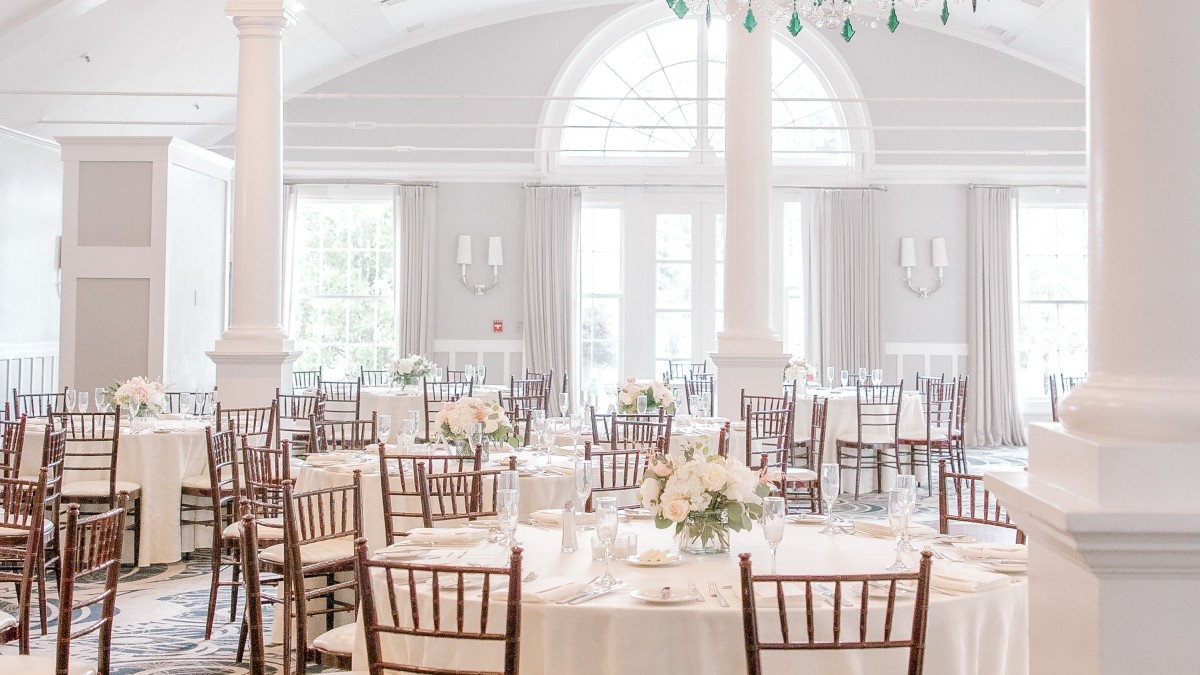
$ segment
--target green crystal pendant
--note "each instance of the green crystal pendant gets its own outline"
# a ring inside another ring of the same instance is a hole
[[[711,28],[712,19],[711,2],[707,2],[706,5],[705,21],[708,28]]]
[[[689,11],[686,0],[676,0],[674,7],[674,10],[677,16],[681,19],[685,17]]]
[[[894,33],[896,31],[900,24],[896,10],[893,4],[891,11],[887,24],[890,32]]]
[[[793,15],[789,24],[788,25],[788,29],[792,36],[796,38],[803,28],[798,13],[794,11]]]
[[[949,11],[948,0],[944,0],[941,18],[943,25],[946,25],[950,16]]]
[[[855,34],[855,30],[852,25],[850,20],[846,19],[842,28],[841,34],[845,42],[849,43]]]
[[[754,15],[752,8],[749,8],[747,12],[746,18],[744,24],[745,29],[749,32],[753,32],[757,25],[757,21]]]

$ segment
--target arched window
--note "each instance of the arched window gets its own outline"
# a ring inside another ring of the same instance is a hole
[[[561,160],[577,163],[618,159],[658,163],[709,163],[721,161],[724,148],[724,115],[726,34],[723,22],[709,28],[699,19],[667,19],[614,43],[583,77],[566,112],[559,148]],[[795,47],[777,34],[772,47],[773,120],[776,163],[847,165],[853,160],[843,116],[825,79]]]

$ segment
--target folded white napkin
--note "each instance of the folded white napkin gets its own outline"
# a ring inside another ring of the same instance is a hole
[[[306,461],[310,466],[326,466],[345,462],[350,460],[354,456],[348,453],[341,453],[333,452],[331,453],[315,454],[307,456]]]
[[[560,445],[556,445],[552,450],[552,453],[556,455],[561,455],[570,456],[575,454],[575,450],[569,445],[564,446]],[[579,451],[583,451],[583,443],[581,442],[578,447]]]
[[[1028,550],[1025,544],[1005,544],[982,542],[952,544],[954,548],[965,557],[974,559],[1013,560],[1019,560],[1024,561],[1028,560]]]
[[[951,563],[943,561],[935,561],[932,570],[932,585],[936,588],[954,592],[978,592],[1006,585],[1011,581],[1004,575],[986,571],[973,566]]]
[[[179,413],[161,413],[157,416],[159,420],[185,420],[184,415]]]
[[[890,523],[886,521],[870,520],[854,520],[855,531],[870,536],[884,538],[892,538],[894,535]],[[920,537],[937,535],[937,531],[933,528],[928,526],[916,524],[910,524],[909,529],[909,537]]]
[[[552,465],[554,464],[546,466],[545,472],[564,476],[574,476],[574,466]]]
[[[413,544],[436,545],[471,545],[486,538],[489,532],[485,529],[471,528],[415,528],[409,531],[409,536],[405,539]]]
[[[327,467],[328,471],[341,474],[352,475],[355,470],[365,473],[378,473],[378,462],[372,462],[368,461],[366,462],[347,464],[340,464]]]
[[[561,526],[563,519],[563,513],[562,509],[543,509],[534,511],[530,514],[530,518],[541,523],[551,524]],[[591,523],[595,521],[595,513],[576,514],[576,520],[577,524]]]
[[[547,604],[560,602],[576,596],[588,589],[588,583],[580,581],[564,581],[560,579],[547,579],[524,584],[522,588],[521,599],[523,603],[542,603]],[[507,584],[501,582],[502,586],[499,590],[493,590],[491,597],[498,601],[507,600],[508,596]],[[500,580],[504,577],[495,577]]]

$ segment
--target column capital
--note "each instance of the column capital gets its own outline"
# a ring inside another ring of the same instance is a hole
[[[247,18],[282,19],[285,27],[295,23],[296,9],[296,0],[228,0],[226,7],[226,16],[234,19]]]

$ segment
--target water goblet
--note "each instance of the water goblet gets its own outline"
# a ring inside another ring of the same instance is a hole
[[[556,437],[556,433],[553,427],[547,424],[541,432],[540,441],[544,454],[544,463],[546,467],[550,467]]]
[[[849,371],[843,368],[840,372],[840,383],[843,388],[848,386],[849,382]]]
[[[564,392],[560,392],[559,397],[559,406],[560,414],[568,417],[570,408],[570,398],[568,393]]]
[[[826,376],[828,383],[828,388],[832,389],[834,382],[836,374],[836,370],[834,366],[826,366]]]
[[[70,413],[75,411],[77,396],[76,390],[67,388],[65,394],[65,398],[66,412]]]
[[[587,500],[591,494],[593,486],[592,464],[592,460],[577,459],[574,464],[574,480],[577,499],[577,507],[581,513],[585,511],[585,507]]]
[[[871,371],[871,381],[872,385],[876,386],[880,386],[883,381],[883,373],[882,369],[876,368]]]
[[[391,424],[392,422],[390,414],[380,414],[377,418],[377,423],[376,427],[377,437],[375,440],[380,443],[385,443],[389,440],[391,433]]]
[[[765,538],[771,550],[772,560],[772,574],[776,574],[777,549],[783,538],[785,529],[786,504],[783,497],[775,496],[767,496],[763,502],[763,509],[762,522]]]
[[[417,427],[417,421],[410,417],[401,421],[399,443],[404,450],[410,449],[415,439]]]
[[[677,413],[679,409],[680,411],[679,405],[685,401],[685,394],[682,388],[677,387],[672,390],[672,397],[677,407]]]
[[[712,416],[712,407],[711,392],[706,391],[701,396],[702,405],[701,416],[708,418]]]
[[[836,535],[840,533],[840,529],[835,526],[833,511],[841,488],[840,481],[840,465],[836,463],[822,463],[820,474],[822,498],[826,505],[826,521],[820,532],[824,534]]]
[[[474,423],[469,426],[468,433],[468,440],[472,451],[482,444],[483,426],[481,423]]]
[[[619,520],[615,497],[600,497],[595,500],[596,530],[597,536],[605,550],[605,573],[597,583],[600,588],[611,589],[622,582],[617,578],[611,574],[610,565],[613,554],[613,550],[619,527]]]
[[[904,533],[907,528],[908,513],[911,506],[907,490],[895,488],[888,493],[888,511],[889,523],[896,540],[895,550],[896,554],[895,561],[885,569],[890,572],[904,572],[910,569],[901,558],[902,549],[901,545]]]
[[[644,394],[640,394],[636,399],[636,410],[638,414],[645,414],[648,409],[648,397]]]
[[[84,413],[88,412],[89,404],[89,393],[82,390],[77,393],[77,401],[79,412]]]

